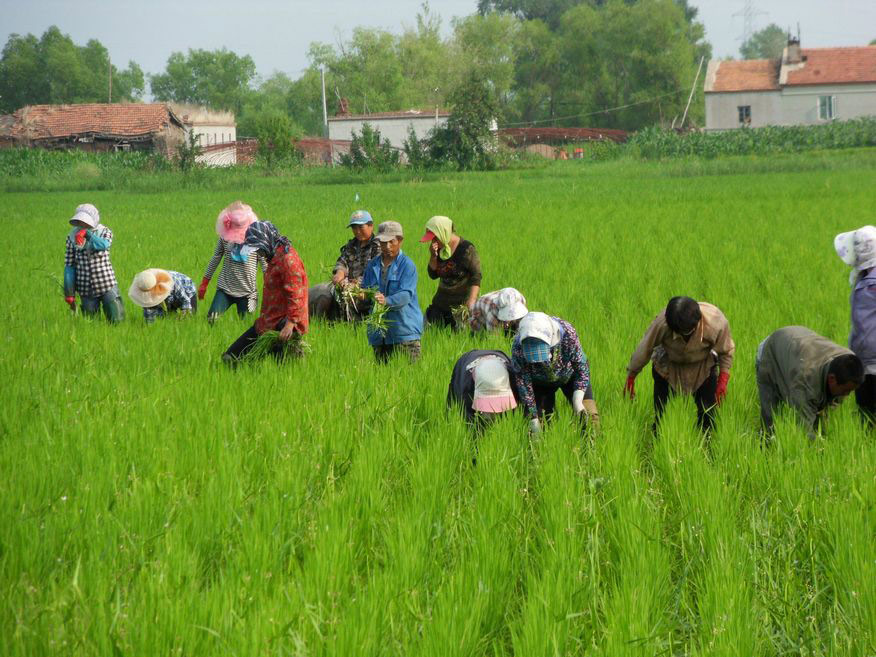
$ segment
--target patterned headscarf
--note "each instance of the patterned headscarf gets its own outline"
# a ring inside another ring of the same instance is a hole
[[[241,255],[245,256],[253,252],[257,251],[269,259],[273,256],[277,248],[282,245],[287,253],[291,244],[288,238],[280,234],[277,228],[270,221],[255,221],[247,227],[244,243],[240,250]]]

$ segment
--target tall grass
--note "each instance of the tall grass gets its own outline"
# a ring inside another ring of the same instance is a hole
[[[876,651],[875,447],[848,400],[814,443],[785,415],[769,447],[760,441],[753,361],[757,342],[780,325],[804,324],[843,344],[848,332],[848,274],[832,250],[833,234],[871,222],[874,159],[863,150],[846,156],[787,157],[785,168],[748,158],[757,175],[715,159],[713,170],[621,161],[583,168],[572,161],[545,169],[377,181],[312,177],[228,180],[227,187],[5,194],[8,234],[26,239],[0,266],[4,289],[0,487],[0,654],[196,654],[336,655],[340,654],[867,655]],[[427,330],[420,363],[375,364],[362,326],[312,324],[309,355],[279,366],[271,359],[228,370],[218,356],[248,325],[229,312],[210,328],[204,314],[147,325],[130,301],[120,327],[71,315],[47,272],[60,272],[68,217],[79,202],[94,202],[115,235],[111,255],[123,290],[144,267],[168,267],[198,279],[213,250],[215,213],[239,196],[291,237],[315,284],[333,263],[351,210],[365,206],[377,220],[398,219],[408,235],[402,247],[420,267],[419,296],[424,307],[436,288],[425,275],[426,249],[417,240],[429,215],[446,213],[481,252],[485,291],[513,284],[532,307],[564,317],[576,325],[588,356],[604,428],[593,440],[581,436],[564,401],[541,438],[530,440],[519,412],[504,418],[475,440],[443,402],[453,362],[468,348],[509,348],[506,338]],[[730,320],[738,351],[727,396],[708,444],[695,430],[691,400],[673,399],[656,436],[652,435],[651,380],[647,370],[638,378],[635,402],[621,398],[626,362],[650,320],[675,293],[715,302]]]

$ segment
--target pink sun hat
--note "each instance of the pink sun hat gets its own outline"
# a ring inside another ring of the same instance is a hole
[[[237,244],[242,244],[245,240],[246,231],[250,224],[251,224],[259,219],[255,214],[250,206],[239,201],[235,201],[220,212],[217,219],[216,230],[219,236],[226,241]]]

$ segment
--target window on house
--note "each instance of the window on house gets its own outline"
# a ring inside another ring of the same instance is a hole
[[[744,106],[738,106],[738,120],[739,124],[744,125],[749,125],[751,122],[751,106],[748,105]]]
[[[836,118],[836,96],[824,95],[826,96],[819,96],[818,101],[818,115],[820,120],[831,120]]]

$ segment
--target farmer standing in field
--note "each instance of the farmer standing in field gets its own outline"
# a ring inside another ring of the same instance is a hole
[[[426,312],[425,317],[427,323],[457,328],[452,311],[459,306],[464,306],[471,310],[478,296],[482,277],[479,256],[473,244],[463,239],[453,231],[453,223],[447,216],[434,216],[426,222],[426,231],[420,241],[430,243],[430,258],[427,269],[430,279],[439,279],[438,288]]]
[[[264,277],[261,312],[254,325],[241,335],[226,351],[222,357],[224,362],[234,365],[250,351],[260,335],[270,330],[279,330],[279,340],[284,342],[307,333],[309,324],[308,307],[308,282],[303,263],[288,238],[280,234],[276,227],[269,221],[255,221],[247,228],[243,245],[238,249],[239,255],[245,261],[252,257],[262,256],[269,261]],[[284,352],[278,345],[271,352],[278,357]]]
[[[516,408],[517,403],[511,381],[511,360],[503,351],[493,350],[473,350],[465,353],[458,359],[453,369],[448,389],[447,406],[460,405],[469,427],[478,430],[482,429],[487,423],[500,414]]]
[[[508,335],[513,335],[516,331],[520,321],[528,312],[525,299],[521,293],[514,288],[508,287],[485,294],[477,299],[472,308],[469,320],[469,327],[472,332],[485,331],[490,332],[501,329]]]
[[[398,222],[388,221],[379,224],[377,234],[381,255],[371,260],[365,268],[362,283],[363,288],[378,289],[374,299],[375,303],[390,308],[385,317],[387,324],[385,332],[370,326],[368,330],[368,339],[378,362],[386,362],[392,353],[399,351],[406,354],[413,363],[420,358],[421,337],[423,326],[423,317],[417,297],[417,270],[412,260],[402,252],[403,228]]]
[[[178,318],[193,314],[197,308],[196,290],[192,281],[189,277],[178,272],[154,268],[142,271],[136,275],[128,292],[129,296],[134,303],[143,308],[144,318],[147,324],[153,323],[157,318],[162,317],[169,313],[178,313]]]
[[[94,316],[102,306],[106,318],[113,323],[121,322],[124,318],[124,307],[121,299],[115,274],[110,260],[109,251],[113,238],[112,230],[100,223],[100,217],[97,208],[91,204],[82,204],[77,207],[74,215],[69,222],[73,227],[66,239],[64,279],[64,289],[65,301],[75,312],[75,294],[79,293],[83,315]]]
[[[871,427],[876,421],[876,227],[865,226],[857,230],[843,233],[836,236],[834,243],[836,252],[845,263],[852,266],[850,281],[852,288],[850,300],[851,310],[851,330],[849,338],[849,347],[862,361],[865,372],[864,382],[855,390],[856,403],[863,418]]]
[[[321,316],[331,320],[342,320],[351,321],[361,319],[370,313],[371,303],[370,299],[359,299],[343,292],[360,285],[366,265],[373,259],[380,255],[380,246],[373,229],[373,220],[369,212],[360,209],[352,213],[348,225],[354,236],[340,248],[340,254],[333,269],[333,276],[330,283],[324,283],[313,286],[309,292],[310,316]]]
[[[512,343],[512,372],[519,399],[529,420],[529,433],[536,434],[541,432],[542,422],[550,418],[554,411],[556,390],[561,390],[571,404],[574,413],[583,421],[582,427],[586,428],[588,424],[595,430],[599,429],[600,420],[591,385],[589,363],[583,350],[575,328],[567,321],[538,312],[530,312],[520,320],[519,329]]]
[[[725,397],[735,350],[728,321],[722,312],[713,305],[682,296],[677,296],[670,299],[666,307],[651,323],[633,354],[627,368],[628,375],[624,391],[632,400],[635,395],[634,386],[635,378],[651,359],[654,384],[653,398],[655,414],[654,429],[658,426],[670,394],[692,394],[697,407],[697,419],[700,429],[707,432],[712,429],[714,408],[722,402]]]
[[[240,201],[236,201],[221,211],[217,219],[216,228],[219,238],[213,255],[208,265],[198,290],[198,299],[204,301],[209,283],[219,263],[224,259],[224,263],[217,282],[217,288],[207,315],[208,322],[211,324],[232,305],[236,306],[238,316],[242,318],[256,310],[258,301],[257,282],[257,263],[265,271],[267,263],[262,255],[242,261],[239,251],[233,249],[234,245],[242,245],[248,226],[258,219],[250,206]]]
[[[772,431],[774,412],[781,403],[791,406],[810,437],[814,437],[821,423],[825,420],[829,409],[841,403],[847,395],[856,390],[864,380],[864,367],[860,359],[850,350],[840,346],[802,326],[790,326],[775,331],[757,346],[756,371],[763,425],[767,431]]]

